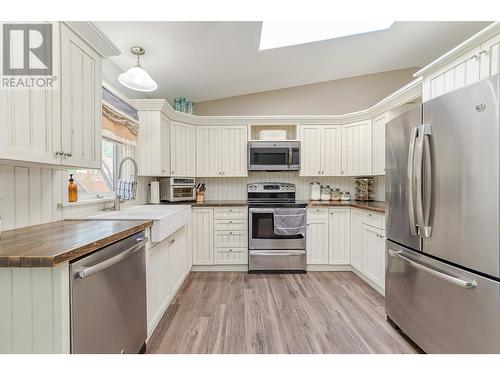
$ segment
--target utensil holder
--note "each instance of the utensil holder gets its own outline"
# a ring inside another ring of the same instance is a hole
[[[196,202],[199,203],[203,203],[204,199],[204,192],[197,192],[196,195]]]

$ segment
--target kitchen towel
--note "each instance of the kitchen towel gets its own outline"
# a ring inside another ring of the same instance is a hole
[[[306,231],[306,208],[275,208],[274,211],[274,233],[277,235],[305,235]]]
[[[116,193],[119,198],[125,200],[131,200],[136,198],[136,193],[137,181],[133,180],[132,181],[121,179],[117,181]]]

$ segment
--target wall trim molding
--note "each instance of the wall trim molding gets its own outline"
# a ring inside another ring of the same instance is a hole
[[[171,120],[196,125],[234,125],[267,124],[344,124],[372,118],[386,111],[421,97],[422,89],[422,78],[420,77],[407,84],[369,108],[355,112],[337,115],[277,115],[255,116],[201,116],[188,114],[174,110],[166,100],[162,99],[134,99],[130,100],[130,104],[140,111],[160,111]]]

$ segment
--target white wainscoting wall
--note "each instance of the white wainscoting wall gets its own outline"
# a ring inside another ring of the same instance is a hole
[[[333,188],[338,188],[342,191],[349,191],[354,198],[355,188],[354,177],[300,177],[298,172],[249,172],[248,178],[198,178],[196,182],[205,182],[207,187],[205,195],[205,200],[246,200],[247,194],[247,184],[255,182],[281,182],[292,183],[296,185],[296,195],[298,200],[308,200],[310,196],[310,183],[314,181],[320,182],[321,185],[329,185]],[[385,195],[384,176],[375,176],[375,200],[384,201]]]

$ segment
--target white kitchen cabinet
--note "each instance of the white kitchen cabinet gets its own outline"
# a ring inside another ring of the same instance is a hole
[[[349,176],[372,175],[372,121],[370,119],[347,124],[342,126],[342,175]]]
[[[55,89],[1,90],[0,97],[0,159],[6,159],[85,168],[101,168],[101,55],[78,35],[63,23],[54,22],[53,27],[53,52],[55,59],[53,63],[53,75],[57,77]]]
[[[171,150],[171,168],[170,175],[177,177],[194,177],[195,175],[196,164],[195,155],[195,126],[179,122],[172,121],[170,125],[171,129],[171,134],[170,132],[171,140],[170,144]]]
[[[192,211],[192,257],[193,257],[192,261],[193,265],[212,265],[214,260],[213,258],[214,242],[213,230],[214,210],[211,208],[193,208]]]
[[[62,23],[61,28],[61,123],[62,148],[63,153],[62,164],[67,165],[90,168],[101,168],[101,59],[98,53],[66,26]]]
[[[341,150],[342,142],[340,125],[302,125],[300,128],[301,154],[301,165],[300,176],[336,176],[341,175]]]
[[[331,208],[329,211],[329,231],[328,235],[329,245],[329,249],[328,264],[336,264],[349,265],[351,261],[350,258],[350,208]]]
[[[221,126],[196,126],[196,177],[221,177]]]
[[[307,251],[307,264],[321,264],[323,265],[328,264],[329,250],[329,241],[328,237],[329,233],[328,209],[316,209],[312,210],[308,210],[307,219],[306,247]],[[309,216],[310,211],[315,212]],[[318,213],[315,218],[314,213]]]
[[[385,231],[369,225],[363,224],[363,273],[380,288],[384,289],[385,281],[384,282],[385,274]]]
[[[378,116],[373,119],[372,137],[373,141],[373,151],[372,161],[373,165],[372,170],[373,175],[385,175],[385,126],[390,119],[390,112],[385,112]]]
[[[147,298],[147,327],[148,337],[150,337],[159,321],[160,321],[168,306],[179,289],[189,272],[188,255],[188,233],[187,226],[184,226],[166,239],[156,244],[146,251],[146,272],[147,278],[146,282]]]
[[[350,261],[352,266],[359,271],[363,271],[363,212],[355,209],[351,209],[350,218]]]
[[[480,57],[480,79],[484,79],[496,74],[500,72],[500,33],[485,42],[481,44],[479,53]]]
[[[245,177],[248,175],[247,156],[247,140],[248,130],[246,126],[223,126],[221,130],[222,134],[221,162],[222,176],[225,177]]]
[[[198,126],[196,129],[196,177],[247,177],[247,126]]]
[[[233,247],[231,248],[216,248],[214,256],[214,264],[221,265],[237,265],[248,264],[248,248],[244,247]]]
[[[140,130],[137,136],[137,151],[138,173],[141,176],[169,176],[170,172],[170,122],[168,118],[159,111],[138,111],[140,126]]]
[[[424,102],[465,86],[469,85],[498,73],[500,70],[500,25],[497,23],[489,26],[436,60],[415,74],[418,77],[423,77],[422,98]]]

